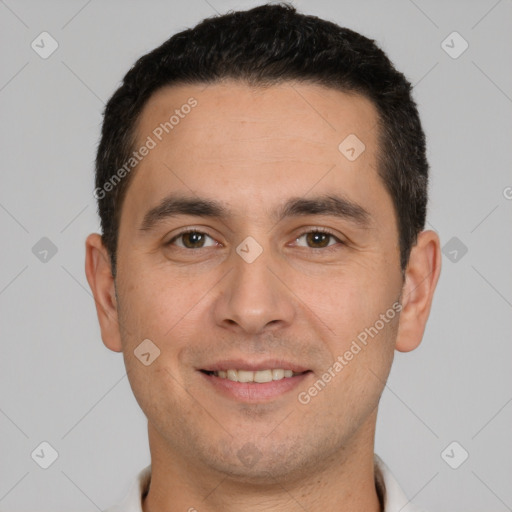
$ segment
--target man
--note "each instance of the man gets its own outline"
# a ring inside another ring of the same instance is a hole
[[[428,165],[425,155],[425,140],[409,84],[372,40],[327,21],[299,14],[288,5],[266,5],[209,19],[177,35],[137,61],[107,105],[97,158],[96,188],[103,233],[90,235],[86,242],[86,274],[95,298],[103,341],[109,349],[123,353],[131,387],[147,419],[152,464],[142,471],[125,501],[112,511],[174,512],[287,511],[414,511],[386,466],[373,451],[378,404],[396,351],[414,350],[421,341],[440,271],[440,246],[437,234],[424,229],[427,200]]]

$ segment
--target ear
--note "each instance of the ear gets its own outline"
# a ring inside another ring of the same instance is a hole
[[[434,293],[441,272],[441,251],[439,237],[433,230],[422,231],[418,236],[416,245],[412,248],[405,274],[405,280],[402,290],[402,309],[400,315],[399,325],[395,349],[401,352],[407,352],[417,348],[423,337],[426,324],[430,311]]]
[[[112,273],[110,258],[106,249],[103,244],[101,235],[94,233],[88,236],[86,240],[86,251],[85,270],[88,282],[94,297],[103,342],[110,350],[121,353],[122,349],[121,338],[119,328],[117,305],[114,279]]]

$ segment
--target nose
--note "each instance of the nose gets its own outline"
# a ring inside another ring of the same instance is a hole
[[[273,260],[269,250],[265,250],[254,261],[248,262],[236,253],[232,254],[233,268],[221,282],[218,295],[214,307],[214,314],[217,325],[242,333],[254,335],[263,333],[270,330],[277,330],[292,324],[295,313],[293,294],[286,284],[286,277],[277,262]]]

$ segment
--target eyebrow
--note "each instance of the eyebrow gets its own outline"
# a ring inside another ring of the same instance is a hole
[[[360,228],[369,228],[373,219],[372,215],[362,206],[345,197],[338,195],[324,195],[311,198],[291,198],[273,212],[272,218],[277,223],[287,218],[311,215],[317,215],[332,216],[350,221]],[[140,227],[140,231],[150,231],[166,219],[185,215],[226,220],[233,216],[230,210],[220,202],[205,198],[191,197],[179,195],[171,195],[166,197],[156,206],[150,209],[145,215]]]

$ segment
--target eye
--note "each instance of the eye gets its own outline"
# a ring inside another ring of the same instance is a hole
[[[297,242],[304,237],[308,247],[315,249],[321,249],[329,247],[337,243],[344,244],[342,241],[333,234],[327,230],[317,228],[317,229],[303,233],[296,238]],[[329,243],[330,239],[336,243]]]
[[[205,233],[197,230],[188,230],[182,232],[174,237],[165,244],[168,245],[176,245],[179,247],[187,249],[197,249],[214,246],[218,244],[215,240]],[[209,239],[213,242],[208,245],[205,245],[205,241]],[[182,243],[180,244],[175,242],[181,239]]]
[[[212,237],[205,233],[195,229],[189,229],[174,236],[166,245],[175,245],[184,249],[199,249],[209,247],[213,247],[219,245]],[[305,246],[314,249],[322,249],[332,247],[333,245],[344,244],[339,238],[329,231],[321,228],[317,228],[303,233],[296,238],[297,243],[304,238],[307,245]],[[209,238],[210,243],[207,242]]]

